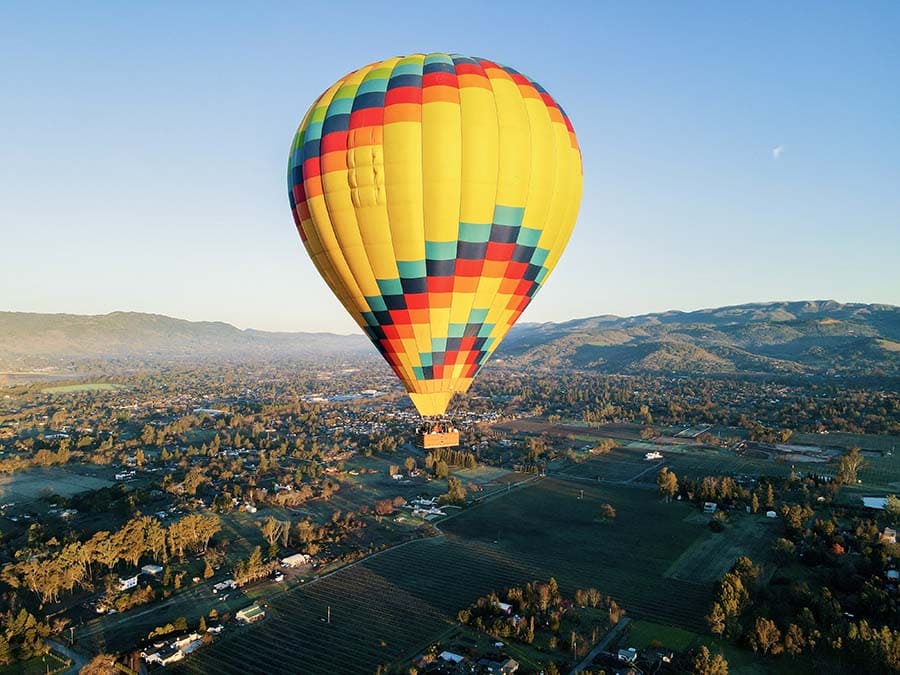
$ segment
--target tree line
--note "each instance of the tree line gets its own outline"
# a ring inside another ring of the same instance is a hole
[[[181,559],[189,551],[194,552],[205,549],[211,538],[222,528],[218,517],[191,514],[165,527],[154,517],[140,516],[131,519],[115,532],[99,531],[85,541],[60,542],[53,538],[37,549],[21,549],[18,553],[20,560],[3,568],[0,579],[13,588],[24,588],[32,592],[44,603],[58,601],[60,595],[75,589],[92,590],[99,575],[109,573],[122,563],[134,569],[144,557],[163,564],[173,558]]]

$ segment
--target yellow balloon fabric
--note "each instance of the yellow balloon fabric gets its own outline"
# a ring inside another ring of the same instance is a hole
[[[481,58],[435,53],[392,58],[363,67],[338,80],[313,103],[295,135],[289,160],[288,183],[292,210],[301,238],[321,276],[399,376],[419,412],[425,416],[443,415],[453,394],[464,391],[553,270],[574,228],[582,192],[582,163],[575,133],[565,112],[540,85],[512,69]]]

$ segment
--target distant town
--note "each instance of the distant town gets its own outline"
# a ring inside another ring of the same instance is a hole
[[[900,664],[897,548],[900,398],[891,385],[856,387],[822,378],[605,375],[567,368],[553,373],[501,365],[485,371],[468,396],[456,398],[447,422],[425,428],[387,367],[351,360],[178,365],[73,378],[48,371],[24,375],[0,391],[0,482],[4,615],[0,657],[8,672],[71,672],[113,662],[121,672],[538,673],[704,673],[788,671],[889,672]],[[445,434],[433,448],[422,434]]]

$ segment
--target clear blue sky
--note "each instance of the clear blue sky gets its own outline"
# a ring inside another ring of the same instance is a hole
[[[47,312],[102,313],[120,309],[163,313],[190,319],[226,320],[244,328],[353,331],[355,327],[312,268],[293,227],[286,194],[286,158],[293,133],[311,99],[343,73],[376,59],[419,51],[452,51],[484,56],[513,66],[544,84],[564,106],[574,123],[584,153],[585,195],[576,231],[559,267],[522,321],[560,320],[603,313],[630,314],[783,298],[900,303],[900,2],[729,3],[465,2],[445,3],[239,3],[3,2],[0,18],[0,309]]]

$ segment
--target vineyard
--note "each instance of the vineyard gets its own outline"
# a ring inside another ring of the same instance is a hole
[[[266,620],[258,626],[235,629],[184,662],[182,672],[253,673],[302,672],[356,673],[373,672],[377,666],[411,657],[454,625],[456,612],[487,592],[534,579],[555,576],[564,592],[570,593],[577,587],[594,586],[617,599],[632,616],[696,630],[702,628],[702,617],[711,596],[711,584],[698,585],[664,577],[665,570],[706,529],[684,521],[691,509],[683,504],[664,504],[648,491],[587,485],[571,484],[563,481],[547,480],[470,509],[440,525],[446,535],[401,546],[270,601]],[[613,523],[599,523],[595,517],[602,502],[614,503],[619,515]],[[331,624],[325,620],[330,606]]]

